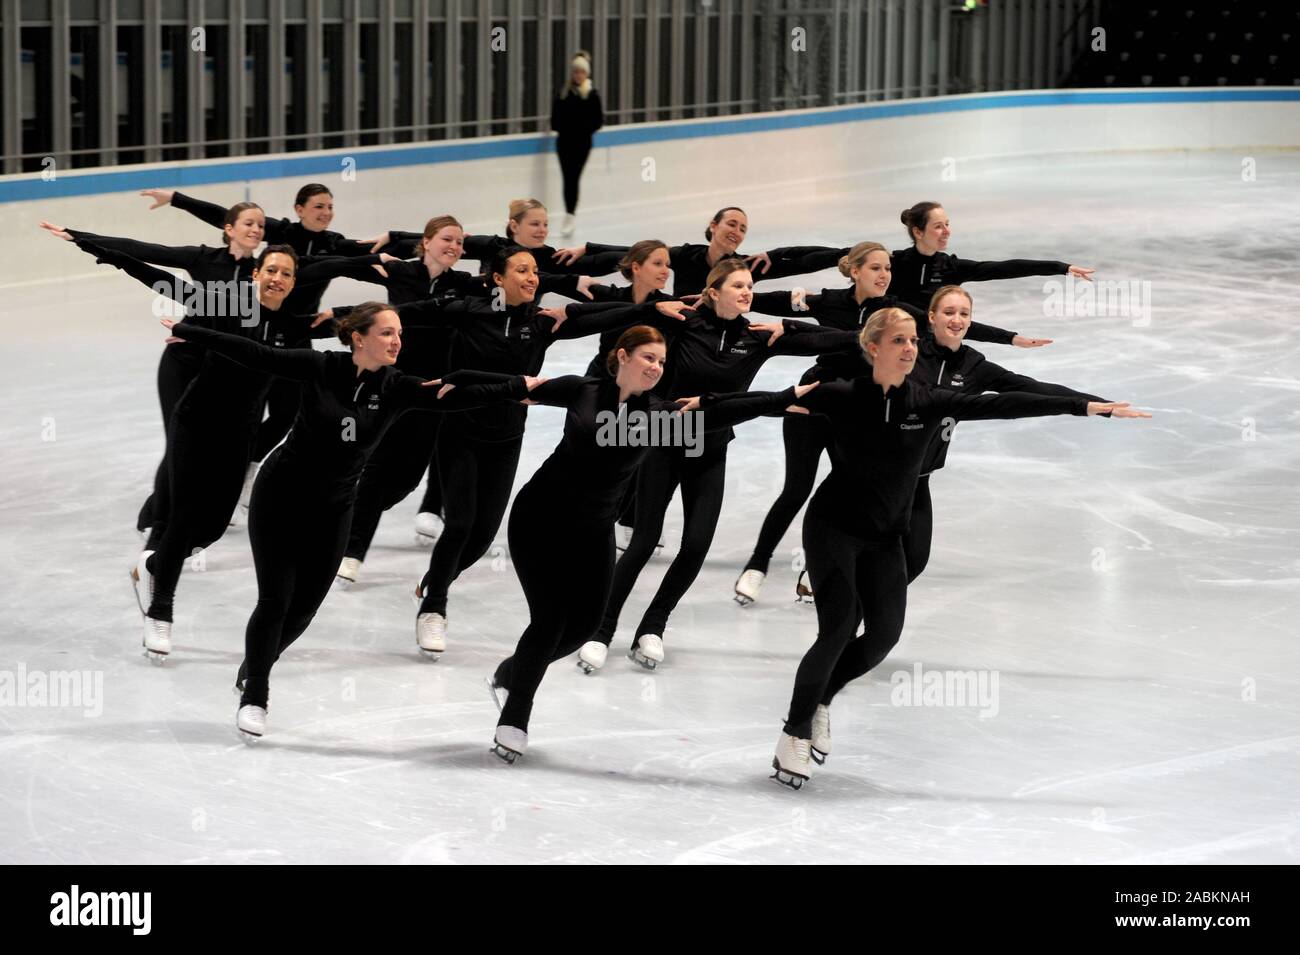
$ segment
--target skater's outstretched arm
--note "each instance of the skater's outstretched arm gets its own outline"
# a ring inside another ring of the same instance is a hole
[[[1058,415],[1072,415],[1081,416],[1109,414],[1114,417],[1131,418],[1151,418],[1150,414],[1131,409],[1128,402],[1104,402],[1090,401],[1083,397],[1029,394],[1018,392],[1008,392],[999,394],[965,395],[945,389],[929,389],[916,409],[932,417],[951,416],[960,420],[1014,419],[1019,418]]]
[[[106,236],[67,228],[66,233],[80,246],[80,240],[88,240],[101,249],[121,252],[143,262],[192,271],[199,262],[204,247],[198,246],[168,246],[120,237]]]
[[[169,319],[162,319],[162,324],[171,331],[172,337],[167,341],[180,340],[196,342],[237,362],[253,369],[291,380],[304,381],[320,380],[326,364],[325,353],[309,348],[276,349],[240,336]]]

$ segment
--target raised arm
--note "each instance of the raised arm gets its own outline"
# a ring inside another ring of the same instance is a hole
[[[403,403],[414,409],[447,412],[463,411],[503,402],[516,402],[528,396],[526,380],[520,376],[474,370],[459,370],[443,376],[439,385],[414,376],[401,375],[396,384],[396,394]],[[448,385],[456,386],[445,390]]]
[[[782,323],[785,331],[769,348],[767,354],[774,355],[814,356],[837,351],[851,352],[860,348],[857,331],[826,328],[810,322],[786,319]]]
[[[967,260],[953,257],[952,261],[953,271],[950,277],[952,284],[961,284],[967,281],[983,281],[1047,275],[1065,274],[1071,269],[1067,263],[1051,260],[1036,260],[1018,259],[995,261],[983,261]]]
[[[202,252],[201,246],[167,246],[120,237],[107,236],[70,229],[66,229],[80,247],[82,239],[88,240],[101,249],[123,253],[137,260],[151,264],[179,268],[191,271]]]
[[[717,431],[761,416],[781,414],[789,405],[800,403],[796,395],[796,390],[793,386],[779,392],[765,392],[759,391],[701,395],[699,404],[703,417],[703,426],[706,431]]]
[[[565,306],[566,320],[551,332],[555,339],[573,339],[616,329],[642,324],[651,326],[666,334],[672,334],[681,326],[681,320],[661,313],[653,302],[646,302],[639,305],[594,302],[590,303],[576,303]]]
[[[182,304],[203,298],[196,287],[184,279],[134,258],[121,251],[102,247],[93,240],[82,235],[74,240],[79,248],[96,257],[96,262],[113,266],[139,281],[157,293],[165,295]]]
[[[991,362],[985,361],[980,367],[983,386],[986,390],[1000,392],[1018,392],[1032,394],[1077,398],[1092,402],[1107,402],[1105,398],[1075,390],[1063,385],[1040,381],[1031,377],[1012,372]]]
[[[1018,392],[1008,392],[997,394],[967,395],[944,389],[933,389],[929,394],[923,409],[937,416],[949,415],[960,420],[1012,419],[1056,415],[1089,415],[1088,400],[1082,397],[1030,394]]]
[[[389,278],[376,270],[374,266],[383,264],[380,255],[365,254],[360,256],[350,257],[334,255],[324,257],[307,259],[306,264],[300,264],[295,280],[296,286],[323,284],[335,278],[344,277],[381,285],[388,288]]]
[[[765,270],[760,269],[753,274],[756,281],[807,274],[836,267],[840,259],[849,253],[849,248],[835,248],[819,246],[797,246],[795,247],[781,247],[769,250],[764,254],[771,260],[771,267]]]
[[[182,322],[168,326],[175,337],[201,344],[208,348],[252,369],[269,373],[278,377],[301,381],[317,380],[321,377],[326,361],[324,353],[310,348],[276,349],[246,338]]]

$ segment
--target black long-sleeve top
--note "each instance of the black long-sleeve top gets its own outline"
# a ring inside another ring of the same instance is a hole
[[[483,276],[450,269],[431,279],[423,262],[415,259],[385,263],[388,279],[375,278],[387,288],[389,303],[394,305],[433,300],[445,303],[470,296],[481,296],[489,294]],[[423,324],[417,324],[403,330],[402,347],[395,366],[405,373],[428,378],[440,377],[447,370],[451,333],[448,328]],[[353,306],[340,306],[333,310],[335,318],[343,318],[352,311]]]
[[[539,276],[547,273],[601,276],[615,272],[622,257],[622,252],[594,253],[589,249],[587,254],[569,264],[560,264],[552,258],[558,250],[548,245],[526,249],[534,258]],[[478,260],[482,265],[481,271],[486,272],[497,251],[505,247],[518,244],[514,240],[498,235],[466,235],[464,241],[464,256]]]
[[[754,271],[754,282],[812,273],[836,266],[849,249],[818,246],[777,247],[767,251],[771,264],[767,271]],[[702,293],[713,265],[708,260],[709,245],[686,243],[669,248],[670,263],[673,273],[673,295],[678,296]],[[629,250],[629,246],[619,246],[588,242],[586,246],[588,256],[601,257],[613,254],[615,263]],[[723,258],[747,259],[747,255],[737,252]]]
[[[892,265],[891,287],[895,296],[927,312],[933,294],[944,285],[1035,276],[1063,274],[1068,273],[1069,264],[1059,261],[1018,259],[998,261],[984,261],[966,260],[946,252],[937,252],[928,256],[921,254],[914,246],[904,250],[897,250],[891,253]]]
[[[301,221],[267,216],[265,220],[264,238],[267,244],[288,244],[300,257],[329,256],[359,257],[370,255],[370,247],[331,230],[311,231]],[[228,208],[175,191],[170,204],[217,228],[222,229]],[[303,314],[320,311],[320,302],[329,283],[296,286],[284,304],[285,310]],[[391,251],[388,246],[379,251]]]
[[[493,299],[475,297],[452,301],[428,300],[403,304],[395,308],[404,326],[416,327],[422,325],[449,328],[453,334],[447,363],[453,369],[475,369],[512,375],[536,375],[541,369],[547,349],[556,341],[596,334],[615,326],[621,319],[613,309],[568,319],[557,328],[549,317],[540,314],[534,302],[497,310]],[[490,442],[514,440],[524,432],[527,407],[516,404],[478,409],[456,419],[455,425],[464,429],[476,440]]]
[[[474,403],[452,391],[445,399],[437,399],[438,387],[424,387],[422,378],[403,374],[389,365],[373,371],[358,371],[350,353],[297,348],[275,349],[255,341],[187,323],[178,323],[172,330],[177,336],[200,344],[255,371],[304,383],[300,409],[281,452],[281,464],[296,467],[304,476],[303,493],[345,505],[355,497],[357,480],[369,455],[395,418],[408,410],[461,411]]]
[[[676,413],[677,405],[647,391],[619,403],[619,387],[613,379],[571,376],[552,378],[529,392],[522,378],[515,379],[514,397],[567,409],[561,441],[529,481],[545,486],[547,501],[562,509],[566,520],[609,524],[616,518],[625,487],[651,447],[634,445],[619,438],[619,418],[631,429],[643,422],[648,434],[656,432],[663,422],[648,416]],[[701,395],[701,411],[688,414],[699,416],[688,425],[696,430],[690,433],[702,436],[705,428],[717,431],[761,415],[777,413],[795,401],[793,388],[777,393],[756,392],[737,395]],[[485,387],[472,385],[463,389],[467,398],[478,397]],[[443,380],[455,383],[460,373],[453,372]]]
[[[970,395],[986,392],[1010,392],[1078,398],[1088,401],[1104,402],[1106,399],[1061,385],[1042,381],[1010,371],[990,361],[980,352],[964,344],[954,351],[931,340],[921,342],[916,365],[909,377],[928,385]],[[953,429],[939,429],[933,436],[922,465],[922,475],[944,467]]]
[[[568,84],[553,101],[550,122],[551,129],[555,131],[561,139],[588,139],[605,124],[601,100],[598,92],[593,88],[585,99]]]
[[[87,251],[97,255],[98,261],[113,265],[155,291],[162,291],[186,307],[186,318],[176,326],[199,326],[250,339],[272,349],[297,348],[329,333],[328,327],[312,328],[314,314],[295,315],[282,308],[274,310],[254,301],[255,285],[243,282],[231,297],[206,296],[207,287],[190,284],[160,269],[115,250],[97,248],[93,241],[82,238],[78,243]],[[180,403],[190,414],[200,415],[222,429],[248,430],[260,423],[264,399],[270,384],[270,376],[232,361],[222,355],[199,350],[198,373]]]
[[[915,488],[931,439],[947,417],[959,420],[1002,419],[1064,414],[1087,415],[1087,400],[1081,397],[1033,395],[1012,392],[988,395],[970,395],[930,387],[908,377],[901,386],[884,389],[868,377],[824,383],[796,403],[828,418],[832,429],[831,472],[815,493],[809,511],[862,539],[887,540],[907,531]]]
[[[618,308],[595,303],[566,305],[567,316],[596,315],[623,328],[638,324],[650,325],[663,332],[668,343],[664,374],[655,392],[666,398],[687,397],[712,393],[746,392],[763,364],[778,355],[809,356],[838,350],[849,351],[858,349],[857,336],[852,332],[823,328],[808,322],[784,321],[785,332],[771,347],[768,343],[769,333],[752,330],[744,315],[729,320],[721,319],[708,305],[701,305],[680,320],[663,316],[651,302]],[[734,436],[729,429],[709,432],[710,442],[727,442]]]

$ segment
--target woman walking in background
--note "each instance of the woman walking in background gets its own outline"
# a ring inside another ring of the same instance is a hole
[[[579,181],[591,150],[593,134],[602,127],[604,118],[600,97],[592,86],[590,54],[580,50],[572,57],[570,78],[553,102],[550,127],[556,132],[556,147],[563,177],[566,214],[561,230],[561,236],[568,237],[575,233],[575,217],[579,194]]]

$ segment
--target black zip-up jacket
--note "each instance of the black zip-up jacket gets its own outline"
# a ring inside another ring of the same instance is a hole
[[[614,380],[569,375],[550,379],[529,392],[522,378],[516,379],[514,397],[567,409],[561,441],[528,482],[545,486],[547,500],[562,512],[566,521],[612,524],[619,510],[625,488],[650,448],[607,439],[611,422],[625,417],[629,427],[636,423],[636,414],[675,413],[678,405],[649,392],[630,396],[625,403],[618,402],[619,389]],[[793,388],[779,393],[754,392],[737,395],[702,395],[699,416],[696,434],[725,428],[761,415],[776,414],[795,401]],[[463,389],[467,400],[492,389],[474,385]],[[453,371],[443,380],[455,384],[462,373]]]
[[[288,244],[300,258],[331,256],[358,257],[371,255],[368,246],[330,230],[313,231],[305,227],[300,220],[267,216],[265,220],[264,239],[267,244]],[[202,200],[174,190],[171,205],[220,230],[223,226],[228,207]],[[283,309],[297,313],[319,312],[321,300],[328,286],[328,282],[295,287],[286,301]],[[379,251],[391,251],[390,244]]]
[[[553,101],[550,122],[551,129],[555,131],[561,140],[575,140],[590,139],[603,125],[604,118],[601,99],[598,92],[593,88],[585,99],[567,85]]]
[[[978,261],[961,259],[947,252],[937,252],[929,256],[922,255],[914,246],[907,249],[891,252],[892,270],[891,288],[895,296],[927,312],[933,295],[942,286],[974,282],[1068,273],[1069,264],[1059,261],[1018,259],[998,261]]]
[[[376,273],[374,280],[386,287],[390,304],[401,305],[413,302],[432,300],[447,302],[472,296],[485,296],[488,292],[483,276],[450,269],[431,279],[423,262],[418,260],[403,260],[384,264],[389,277],[385,280]],[[448,370],[448,353],[452,334],[448,328],[428,325],[415,325],[403,330],[403,340],[396,367],[405,373],[435,379]],[[333,308],[334,317],[341,319],[351,312],[355,306],[342,306]]]
[[[1012,372],[990,361],[980,352],[964,344],[954,351],[931,340],[921,342],[916,365],[909,378],[936,388],[944,388],[964,394],[979,394],[985,392],[1010,392],[1077,398],[1104,403],[1107,399],[1057,384],[1039,381],[1030,377]],[[952,429],[941,429],[934,434],[920,473],[927,474],[944,466],[951,441]]]
[[[808,322],[784,321],[785,332],[771,347],[768,343],[769,333],[752,330],[745,316],[725,321],[706,305],[701,305],[680,320],[663,316],[651,301],[641,304],[614,308],[596,303],[566,305],[567,316],[599,315],[610,321],[621,321],[620,328],[643,323],[663,332],[669,344],[663,377],[654,391],[666,398],[688,397],[713,393],[721,394],[747,391],[762,365],[778,355],[811,356],[826,352],[858,349],[857,336],[851,332],[823,328]],[[730,429],[708,432],[710,443],[727,442],[734,436]]]
[[[775,247],[767,252],[772,264],[767,271],[754,271],[754,282],[812,273],[837,266],[840,260],[850,249],[818,246]],[[686,243],[669,248],[670,264],[673,271],[673,295],[678,296],[702,293],[712,266],[708,260],[708,244]],[[588,256],[614,255],[615,265],[628,250],[629,246],[618,246],[588,242],[586,246]],[[723,258],[747,259],[747,254],[737,252]]]
[[[1013,392],[990,395],[967,395],[944,389],[932,388],[908,377],[901,386],[884,389],[868,377],[824,383],[795,403],[828,418],[832,433],[831,451],[832,471],[815,492],[807,511],[857,537],[870,540],[889,540],[907,531],[917,480],[934,434],[945,426],[944,418],[963,420],[1004,419],[1063,414],[1087,415],[1087,402],[1085,398],[1032,395]]]
[[[611,308],[595,314],[568,318],[557,330],[551,318],[539,314],[535,302],[497,310],[491,298],[472,297],[453,301],[427,300],[402,304],[395,309],[404,326],[416,327],[422,325],[449,328],[452,334],[448,363],[451,369],[477,369],[488,372],[534,376],[540,372],[547,350],[554,341],[579,338],[602,332],[622,320]],[[463,429],[468,437],[484,442],[502,442],[516,439],[523,433],[528,407],[520,405],[507,405],[472,411],[456,419],[454,425]]]
[[[280,465],[296,468],[302,476],[301,491],[305,498],[348,507],[355,498],[357,481],[369,455],[397,416],[409,410],[457,411],[474,406],[452,392],[445,399],[437,399],[438,387],[422,387],[424,379],[403,374],[390,366],[359,372],[349,352],[302,349],[275,349],[249,339],[181,322],[173,328],[174,333],[261,373],[304,383],[299,412],[281,451]]]
[[[152,289],[166,288],[169,296],[187,307],[186,317],[174,327],[195,326],[213,329],[258,342],[268,348],[280,350],[310,345],[312,337],[324,337],[330,333],[327,327],[312,328],[313,314],[297,315],[259,305],[256,314],[244,315],[231,306],[248,304],[207,297],[201,294],[203,287],[176,280],[171,274],[114,250],[97,249],[92,242],[84,240],[86,251],[96,253],[100,262],[113,265]],[[199,349],[202,358],[197,375],[178,404],[178,409],[191,415],[200,415],[208,422],[213,440],[220,434],[250,436],[261,421],[264,401],[270,385],[270,376],[240,364],[222,355]],[[246,283],[242,288],[251,295],[255,287]]]

